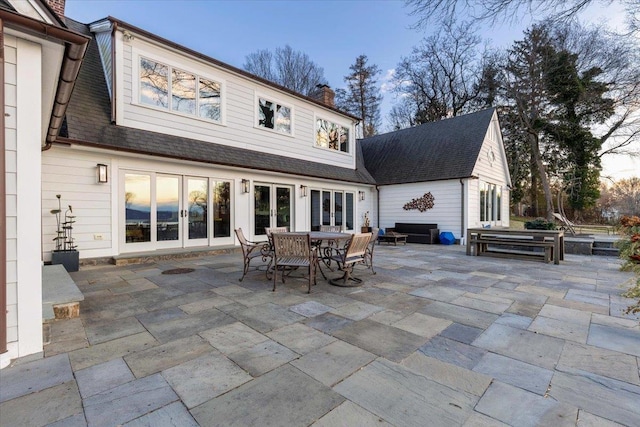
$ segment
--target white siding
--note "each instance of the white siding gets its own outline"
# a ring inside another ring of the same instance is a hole
[[[40,141],[42,130],[40,120],[42,112],[42,75],[42,45],[5,34],[5,116],[6,165],[7,277],[7,325],[8,351],[0,356],[0,368],[11,359],[36,353],[42,351],[42,306],[40,240]]]
[[[121,125],[252,150],[351,168],[355,168],[355,129],[350,119],[323,108],[207,63],[147,42],[138,37],[129,42],[124,42],[118,32],[116,64],[120,64],[118,79],[118,112],[117,123]],[[137,70],[140,55],[221,82],[223,91],[222,124],[177,114],[139,104],[137,100]],[[256,126],[257,97],[261,95],[293,108],[293,135],[285,135]],[[317,116],[350,128],[350,153],[344,153],[315,146],[315,122]]]
[[[124,192],[123,178],[125,170],[210,178],[232,181],[232,228],[241,227],[249,239],[253,239],[253,191],[244,195],[239,188],[242,179],[249,179],[252,187],[257,183],[289,186],[292,190],[294,229],[301,231],[310,230],[310,197],[303,198],[300,194],[300,185],[305,185],[310,189],[326,189],[354,193],[355,207],[355,232],[361,227],[363,213],[368,210],[373,213],[375,205],[375,191],[366,186],[334,182],[318,179],[314,180],[281,174],[270,174],[231,168],[216,167],[181,161],[160,160],[150,157],[118,154],[95,150],[69,148],[54,145],[50,150],[44,152],[42,160],[43,168],[42,208],[43,258],[49,261],[56,229],[55,217],[49,211],[58,208],[56,194],[62,195],[62,209],[71,204],[76,217],[73,232],[82,259],[111,256],[133,250],[124,244],[124,233],[120,225],[124,223]],[[97,184],[96,167],[98,163],[107,164],[109,169],[109,184]],[[233,236],[227,239],[212,239],[211,247],[228,246],[236,243]],[[358,190],[365,191],[365,201],[359,201]],[[145,250],[157,249],[150,244]],[[102,239],[96,240],[96,235],[100,235]],[[374,216],[371,224],[375,224]]]
[[[452,232],[456,238],[460,238],[461,222],[461,196],[462,186],[458,180],[429,182],[382,186],[380,190],[380,222],[381,228],[393,227],[396,222],[415,223],[436,223],[441,232],[446,231]],[[416,210],[404,210],[403,206],[414,199],[419,198],[430,191],[434,198],[434,207],[424,212]]]
[[[510,180],[506,156],[503,145],[496,112],[493,118],[485,136],[484,142],[474,169],[473,175],[479,179],[469,181],[469,222],[468,227],[477,227],[488,224],[489,222],[480,222],[480,209],[479,186],[481,182],[491,183],[501,187],[502,193],[502,210],[501,221],[491,223],[500,226],[509,226],[509,209],[510,191],[509,193]]]
[[[0,361],[0,368],[9,362],[11,357],[17,357],[18,335],[18,326],[17,311],[18,307],[17,272],[17,211],[16,207],[17,193],[16,177],[17,173],[17,139],[16,122],[17,100],[17,82],[16,78],[17,56],[16,41],[15,37],[5,35],[4,39],[5,69],[5,82],[4,86],[5,98],[5,141],[6,171],[5,175],[6,183],[6,263],[7,275],[6,279],[7,321],[7,340],[10,354],[6,354]]]

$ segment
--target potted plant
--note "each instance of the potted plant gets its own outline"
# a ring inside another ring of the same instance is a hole
[[[75,223],[75,216],[73,215],[72,206],[68,204],[68,208],[62,218],[61,195],[56,195],[58,202],[59,208],[50,211],[56,218],[57,225],[56,238],[54,236],[55,248],[52,252],[51,264],[62,264],[68,272],[74,272],[79,270],[79,253],[72,237],[73,223]]]
[[[361,228],[361,232],[364,233],[371,232],[372,230],[370,224],[369,211],[366,211],[363,216],[363,225]]]

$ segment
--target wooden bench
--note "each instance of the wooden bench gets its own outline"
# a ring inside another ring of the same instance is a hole
[[[467,230],[467,255],[482,255],[528,259],[541,259],[545,262],[550,262],[552,258],[555,264],[559,264],[560,260],[564,259],[564,230],[524,230],[504,228],[472,228]]]
[[[554,242],[550,240],[544,240],[540,241],[531,239],[520,239],[504,237],[482,237],[471,239],[471,244],[475,247],[476,255],[480,256],[484,255],[502,257],[529,259],[539,257],[544,259],[544,262],[549,263],[553,259]],[[539,248],[544,249],[541,251],[535,251],[534,248]],[[489,249],[489,245],[494,246]],[[514,246],[519,249],[513,249]]]

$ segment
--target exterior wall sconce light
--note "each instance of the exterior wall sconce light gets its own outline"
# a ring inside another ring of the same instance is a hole
[[[308,187],[305,185],[300,185],[300,193],[301,197],[307,197],[308,193]]]
[[[363,191],[358,191],[359,200],[362,201],[366,200],[365,199],[365,192]]]
[[[249,193],[250,191],[250,181],[246,179],[242,179],[241,184],[242,185],[241,188],[243,193]]]
[[[108,183],[108,166],[105,164],[97,164],[97,179],[98,183]]]

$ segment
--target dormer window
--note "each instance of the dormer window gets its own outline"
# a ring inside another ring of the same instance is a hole
[[[346,127],[324,119],[316,119],[316,146],[348,153],[350,151],[349,144],[349,129]]]
[[[217,82],[180,69],[145,58],[140,56],[140,103],[188,115],[195,116],[219,122],[221,121],[221,84]]]
[[[292,108],[263,97],[258,97],[258,109],[257,113],[258,121],[258,127],[261,127],[274,130],[280,133],[291,135],[292,131]]]

